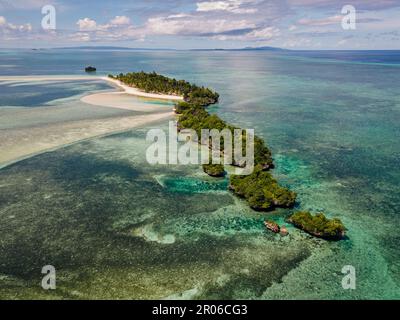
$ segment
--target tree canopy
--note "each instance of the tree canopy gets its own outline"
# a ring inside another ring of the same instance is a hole
[[[198,86],[190,83],[184,80],[178,80],[173,78],[169,78],[158,74],[155,72],[147,73],[143,72],[120,73],[118,76],[109,75],[109,77],[116,79],[127,85],[135,87],[146,92],[167,94],[174,95],[183,96],[185,101],[202,106],[206,106],[212,104],[217,103],[219,98],[219,94],[208,88]]]
[[[274,209],[276,207],[292,207],[295,203],[296,197],[296,193],[284,187],[280,186],[278,182],[274,179],[270,173],[262,169],[261,165],[257,165],[252,174],[246,176],[232,175],[230,179],[230,189],[237,195],[246,199],[251,208],[261,211],[266,211]]]
[[[293,224],[297,227],[315,236],[327,239],[333,240],[337,240],[343,238],[346,229],[340,219],[328,219],[323,213],[319,213],[314,216],[308,211],[301,211],[295,213],[289,217],[288,221]]]

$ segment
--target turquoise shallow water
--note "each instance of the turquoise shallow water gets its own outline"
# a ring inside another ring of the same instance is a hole
[[[214,87],[221,95],[221,103],[209,109],[230,122],[256,130],[271,146],[276,163],[275,176],[299,194],[298,208],[319,211],[341,218],[349,229],[347,240],[334,243],[313,239],[289,226],[290,236],[282,239],[265,231],[261,222],[267,217],[283,223],[290,210],[279,210],[268,214],[255,212],[225,191],[226,181],[205,177],[197,166],[150,166],[145,161],[145,135],[148,128],[76,144],[17,163],[0,171],[0,217],[1,221],[0,298],[183,298],[328,299],[400,298],[399,224],[400,186],[399,162],[400,156],[400,94],[398,88],[400,73],[392,54],[387,64],[379,52],[375,58],[369,53],[366,59],[359,53],[344,61],[329,54],[287,54],[256,52],[82,52],[44,51],[46,52],[0,53],[1,74],[79,74],[82,65],[93,64],[103,73],[137,70],[155,71]],[[58,271],[58,289],[51,293],[43,292],[38,285],[41,279],[40,268],[46,264],[54,264]],[[357,272],[357,289],[350,291],[341,288],[341,270],[344,265],[353,265]],[[13,105],[30,107],[41,105],[42,101],[13,97]],[[48,106],[50,99],[66,98],[63,94],[43,98]],[[12,96],[9,91],[2,91],[1,95]]]

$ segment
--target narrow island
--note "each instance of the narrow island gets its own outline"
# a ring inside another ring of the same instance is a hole
[[[146,73],[142,71],[116,75],[109,75],[109,77],[122,83],[150,93],[158,93],[171,95],[182,96],[184,101],[177,102],[175,106],[175,112],[178,116],[178,129],[194,129],[200,137],[201,129],[216,129],[220,131],[226,129],[233,131],[239,128],[229,124],[216,115],[207,112],[206,107],[218,102],[219,94],[211,89],[197,86],[186,81],[173,79],[154,73]],[[290,208],[294,206],[296,201],[296,193],[279,184],[269,171],[274,168],[272,154],[262,138],[254,136],[254,171],[249,175],[229,175],[229,190],[239,197],[244,198],[251,208],[258,211],[270,211],[276,208]],[[297,227],[315,236],[330,240],[337,239],[340,234],[342,238],[346,229],[339,219],[328,220],[322,213],[314,217],[310,217],[304,213],[298,213],[291,216],[288,221]],[[213,177],[223,177],[226,173],[222,164],[204,164],[203,168],[204,172]],[[242,138],[245,149],[246,137],[242,134]],[[233,163],[234,166],[242,167],[243,163]],[[221,157],[223,152],[223,144],[221,140]],[[279,226],[275,226],[271,229],[278,230]],[[285,235],[288,230],[284,229]]]
[[[323,213],[319,213],[314,216],[309,212],[304,211],[300,211],[295,213],[286,220],[291,223],[295,226],[312,235],[316,237],[328,240],[339,240],[344,238],[346,229],[340,219],[328,219]]]
[[[96,72],[97,70],[96,68],[92,66],[89,66],[85,68],[85,72],[90,73]]]

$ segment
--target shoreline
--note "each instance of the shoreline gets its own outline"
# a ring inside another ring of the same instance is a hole
[[[140,97],[155,99],[163,100],[178,101],[184,101],[183,97],[181,96],[162,94],[152,93],[148,93],[140,90],[134,87],[128,86],[124,84],[118,80],[110,78],[106,76],[73,76],[75,75],[67,76],[62,76],[54,75],[56,76],[46,75],[39,75],[37,76],[0,76],[0,82],[13,81],[27,82],[44,81],[104,81],[117,87],[123,90],[121,93],[123,93]]]
[[[113,84],[124,90],[125,93],[128,94],[136,96],[148,98],[165,100],[180,101],[184,101],[183,97],[181,96],[162,94],[152,93],[148,93],[140,90],[134,87],[128,86],[122,83],[121,81],[107,77],[101,77],[100,79],[102,80]]]
[[[28,127],[3,130],[3,137],[0,143],[0,149],[5,151],[0,154],[0,169],[4,168],[18,162],[43,153],[56,150],[69,145],[94,138],[125,132],[135,128],[174,117],[172,108],[150,104],[145,106],[121,99],[125,94],[146,98],[161,100],[175,101],[179,100],[183,101],[182,97],[157,94],[147,94],[135,88],[129,87],[107,77],[81,76],[0,76],[0,82],[14,81],[18,82],[61,81],[105,81],[123,91],[101,92],[86,95],[79,99],[89,106],[107,107],[144,113],[139,115],[99,118],[76,120],[59,123],[50,123],[46,125],[37,127]]]

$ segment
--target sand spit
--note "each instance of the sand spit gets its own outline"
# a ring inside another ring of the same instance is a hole
[[[122,90],[117,92],[104,92],[87,95],[80,100],[85,103],[96,106],[122,109],[143,113],[138,115],[115,116],[100,119],[95,115],[90,119],[78,119],[73,121],[51,122],[38,126],[21,127],[10,129],[0,128],[0,168],[37,154],[59,148],[79,141],[120,132],[173,117],[172,107],[164,104],[153,104],[149,101],[143,103],[129,99],[128,95],[132,95],[150,99],[174,101],[183,100],[182,97],[146,93],[134,88],[124,85],[118,81],[107,77],[89,76],[0,76],[0,82],[36,82],[57,81],[105,81]]]

